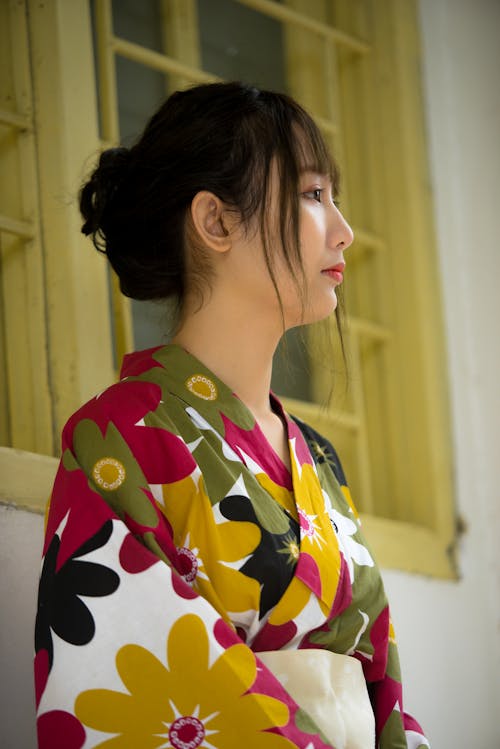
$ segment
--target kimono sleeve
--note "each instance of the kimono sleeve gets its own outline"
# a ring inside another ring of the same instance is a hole
[[[322,739],[312,722],[301,722],[298,707],[276,679],[239,638],[231,625],[209,602],[195,592],[180,574],[171,530],[155,499],[155,484],[146,478],[154,445],[136,446],[134,434],[95,408],[81,412],[69,422],[63,435],[63,454],[53,490],[47,519],[35,636],[35,684],[39,749],[104,747],[111,749],[170,747],[177,749],[224,749],[247,746],[269,749],[324,749],[332,746]],[[168,452],[163,452],[164,471],[188,470],[189,466],[168,465]],[[173,435],[162,434],[163,450]]]

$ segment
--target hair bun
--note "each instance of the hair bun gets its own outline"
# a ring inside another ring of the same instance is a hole
[[[83,187],[80,194],[80,208],[84,221],[81,231],[86,235],[102,234],[102,221],[104,213],[109,206],[115,194],[127,175],[131,160],[131,151],[124,147],[116,147],[107,149],[101,153],[98,164],[87,183]]]

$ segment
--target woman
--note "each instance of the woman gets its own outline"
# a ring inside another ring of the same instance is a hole
[[[335,205],[339,177],[313,120],[291,98],[236,83],[203,85],[171,96],[153,117],[134,147],[106,150],[80,197],[85,231],[107,255],[126,295],[139,299],[175,298],[179,315],[172,344],[125,356],[120,381],[85,405],[68,422],[63,433],[63,453],[50,504],[36,630],[36,672],[39,746],[182,749],[246,747],[271,749],[358,746],[348,734],[370,724],[360,707],[366,699],[380,748],[429,746],[415,721],[403,713],[397,651],[380,576],[360,532],[359,523],[335,450],[311,428],[289,417],[270,390],[272,356],[285,329],[325,318],[335,310],[352,231]],[[354,663],[359,672],[344,714],[333,717],[340,705],[341,681]],[[323,716],[317,714],[321,689],[331,695]]]

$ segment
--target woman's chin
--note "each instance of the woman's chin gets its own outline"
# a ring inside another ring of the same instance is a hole
[[[336,310],[338,303],[337,297],[334,293],[333,296],[320,305],[317,302],[313,304],[302,313],[297,312],[286,316],[286,327],[287,329],[303,325],[313,324],[321,321],[331,316]]]

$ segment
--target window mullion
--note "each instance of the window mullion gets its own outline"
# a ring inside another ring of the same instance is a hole
[[[167,55],[196,70],[202,69],[198,23],[197,4],[195,0],[161,0],[161,10],[163,41],[163,49]],[[193,83],[192,77],[172,72],[169,76],[168,92],[182,89]]]
[[[111,0],[99,0],[95,5],[95,21],[97,48],[98,70],[101,122],[101,136],[103,140],[111,145],[118,145],[120,136],[119,131],[115,57],[113,46],[113,35],[112,4]]]
[[[88,240],[81,235],[81,221],[77,201],[78,190],[90,163],[89,156],[98,152],[97,113],[93,69],[89,7],[87,0],[78,0],[68,3],[63,0],[47,0],[43,3],[29,0],[28,24],[33,63],[33,83],[37,140],[38,181],[45,276],[50,381],[53,398],[54,427],[58,444],[61,427],[76,407],[112,380],[111,347],[105,261],[92,251]]]
[[[365,53],[369,51],[370,47],[365,41],[351,34],[345,32],[326,23],[325,14],[325,0],[311,4],[310,0],[304,3],[300,0],[285,0],[282,4],[271,0],[236,0],[241,4],[301,31],[313,32],[319,36],[329,39],[357,53]],[[317,18],[318,14],[324,18]]]

